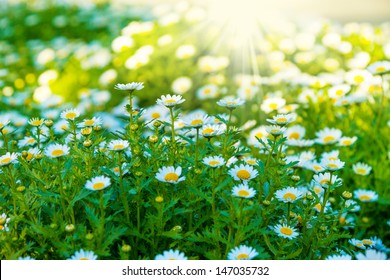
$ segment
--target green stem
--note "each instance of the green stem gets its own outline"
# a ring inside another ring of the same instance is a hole
[[[131,128],[133,121],[133,101],[132,94],[134,90],[130,90],[129,93],[129,125],[128,132],[129,138],[131,141]]]
[[[7,152],[9,152],[8,141],[6,134],[7,133],[3,133],[3,129],[1,129],[2,136],[3,136],[4,143],[3,147],[4,146]]]
[[[291,203],[290,202],[286,203],[288,204],[287,211],[287,225],[291,224],[290,223],[290,213]]]
[[[198,165],[198,154],[199,138],[199,129],[201,128],[197,127],[196,130],[196,135],[195,150],[195,169],[197,169]]]
[[[122,199],[122,203],[123,203],[126,220],[128,224],[130,224],[129,205],[128,206],[127,194],[123,186],[123,173],[121,161],[122,161],[121,156],[121,152],[118,152],[118,163],[120,176],[119,177],[119,185]]]
[[[174,119],[173,107],[170,107],[169,110],[170,110],[171,122],[171,128],[172,134],[171,139],[172,147],[175,155],[176,144],[175,139]]]
[[[39,150],[40,148],[40,127],[38,126],[36,127],[37,131],[37,144]]]

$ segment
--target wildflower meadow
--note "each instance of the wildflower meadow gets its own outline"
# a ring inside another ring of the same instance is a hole
[[[54,260],[77,259],[122,260],[262,260],[335,260],[388,259],[390,255],[390,106],[390,22],[371,23],[341,22],[323,19],[302,23],[291,20],[260,23],[253,28],[239,26],[235,22],[228,31],[217,21],[209,20],[207,8],[182,1],[147,8],[134,4],[110,4],[103,1],[87,1],[83,4],[63,1],[15,1],[0,10],[0,259]]]

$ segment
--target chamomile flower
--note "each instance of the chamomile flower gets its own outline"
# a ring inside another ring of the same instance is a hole
[[[167,94],[169,95],[162,95],[161,98],[157,99],[157,104],[162,105],[168,108],[171,108],[184,102],[186,100],[181,97],[183,96],[177,95],[173,95]]]
[[[371,239],[363,239],[360,241],[362,241],[364,245],[371,248],[375,246],[375,241]]]
[[[259,144],[259,143],[258,139],[262,139],[265,143],[268,135],[268,133],[266,129],[266,126],[261,126],[251,130],[251,131],[247,140],[248,144],[252,146],[258,146]]]
[[[202,100],[216,98],[219,96],[218,86],[211,84],[209,85],[207,85],[203,86],[197,90],[196,94],[199,100]]]
[[[122,151],[128,148],[129,146],[129,142],[126,140],[112,140],[108,145],[108,149],[112,151]]]
[[[279,125],[282,126],[290,123],[294,121],[295,118],[293,114],[278,114],[271,119],[267,119],[268,122],[275,125]]]
[[[273,126],[268,126],[266,127],[266,131],[270,134],[272,134],[274,136],[278,136],[282,134],[286,131],[286,128],[278,125],[271,125]]]
[[[243,181],[248,181],[256,177],[257,177],[258,173],[252,166],[248,165],[241,164],[239,165],[238,165],[229,170],[229,175],[233,177],[234,180],[238,181],[242,180]]]
[[[258,253],[254,248],[244,245],[240,245],[230,250],[230,251],[227,256],[228,260],[250,260],[254,258],[258,255]]]
[[[377,61],[368,66],[367,69],[371,74],[377,75],[381,75],[386,74],[390,72],[390,61]]]
[[[329,256],[324,259],[326,260],[352,260],[352,257],[349,255],[345,254],[339,255],[335,254],[333,255],[329,255]]]
[[[188,260],[188,259],[183,252],[178,251],[180,250],[174,250],[172,249],[168,251],[164,251],[162,254],[156,255],[155,260]]]
[[[45,148],[45,155],[52,158],[58,158],[69,154],[70,149],[67,145],[57,144],[52,144]]]
[[[203,163],[213,168],[216,168],[224,165],[225,163],[225,161],[223,157],[221,156],[209,156],[203,159]]]
[[[187,92],[191,89],[192,85],[192,80],[188,77],[180,77],[173,81],[173,82],[171,86],[171,90],[176,94],[180,94],[181,95]]]
[[[351,90],[351,86],[347,84],[340,84],[342,85],[337,85],[330,88],[329,87],[328,94],[330,98],[334,98],[336,99],[340,98],[344,96]]]
[[[158,170],[158,172],[155,177],[159,181],[173,184],[177,184],[180,182],[185,180],[185,176],[181,177],[182,169],[180,166],[176,168],[173,166],[169,166],[167,167],[163,167]]]
[[[356,70],[352,70],[346,73],[345,80],[351,85],[359,85],[365,82],[371,81],[372,77],[371,73],[365,70],[355,69]]]
[[[320,144],[324,145],[328,144],[332,144],[338,142],[342,135],[342,132],[338,129],[325,127],[323,130],[316,132],[317,139],[315,141]]]
[[[265,99],[261,106],[261,110],[262,110],[267,114],[273,111],[278,110],[285,106],[286,102],[286,100],[280,97],[273,97]]]
[[[122,84],[120,83],[116,84],[114,88],[118,90],[129,91],[140,90],[144,88],[143,82],[130,82],[132,83]]]
[[[111,182],[110,178],[103,176],[97,176],[87,181],[86,185],[85,183],[85,188],[93,191],[97,191],[102,190],[110,186]]]
[[[242,159],[246,164],[253,165],[258,165],[258,163],[256,159],[252,157],[246,157]]]
[[[345,201],[345,206],[348,210],[350,212],[357,212],[361,210],[359,209],[361,209],[359,204],[355,201],[351,199]]]
[[[354,191],[354,196],[362,202],[373,202],[378,200],[378,195],[375,191],[369,190],[368,190],[359,189]]]
[[[288,128],[287,129],[284,133],[284,136],[287,137],[288,140],[297,140],[302,139],[305,135],[306,130],[305,129],[303,126],[297,125],[295,125]]]
[[[44,119],[37,118],[33,118],[31,119],[30,119],[28,123],[32,126],[39,127],[43,125],[44,121]]]
[[[64,111],[60,114],[60,117],[65,120],[74,120],[80,116],[80,111],[77,109],[68,109]]]
[[[322,186],[323,188],[327,188],[332,185],[335,185],[336,187],[341,186],[342,181],[341,180],[337,175],[332,174],[328,172],[324,173],[321,173],[313,176],[313,181],[318,184]]]
[[[21,148],[28,146],[34,146],[37,142],[37,140],[33,137],[29,136],[25,136],[24,138],[18,141],[18,147]]]
[[[208,117],[206,114],[198,113],[197,114],[193,114],[187,117],[185,121],[185,122],[189,127],[198,128],[202,127],[203,125],[207,123],[208,119]]]
[[[25,158],[26,161],[32,161],[36,156],[41,154],[41,152],[38,148],[34,147],[36,148],[30,148],[30,149],[26,151],[27,155]]]
[[[321,165],[322,164],[316,161],[308,161],[306,162],[305,162],[303,166],[307,169],[310,170],[314,171],[316,173],[324,172],[325,170],[325,168]]]
[[[369,249],[365,251],[365,254],[364,254],[360,252],[355,255],[356,259],[359,260],[387,260],[387,256],[386,253],[382,252],[373,249]]]
[[[200,131],[201,135],[204,137],[212,137],[220,135],[224,133],[224,131],[221,125],[214,125],[206,124],[208,125],[204,125]]]
[[[94,117],[90,119],[84,119],[82,122],[78,123],[78,127],[82,128],[87,127],[91,127],[98,126],[102,125],[102,119],[99,117]]]
[[[10,220],[10,218],[7,218],[7,214],[3,213],[2,214],[1,216],[0,214],[0,230],[3,231],[9,231],[8,224],[8,223]]]
[[[355,136],[351,137],[341,137],[338,142],[338,146],[350,146],[356,142],[357,138],[358,137]]]
[[[339,150],[333,150],[329,152],[325,152],[321,154],[321,160],[323,161],[327,161],[325,160],[329,161],[338,160],[339,158]]]
[[[7,118],[2,116],[0,118],[0,131],[7,126],[10,122],[11,121]]]
[[[227,98],[225,98],[218,101],[217,104],[220,106],[225,107],[231,110],[232,110],[244,104],[245,102],[245,101],[239,98],[235,98],[229,97]]]
[[[299,189],[291,187],[286,187],[286,188],[276,191],[275,195],[278,200],[285,203],[293,203],[297,200],[301,198],[303,194]]]
[[[314,210],[319,213],[322,211],[323,205],[320,203],[318,203],[314,205],[313,210]],[[328,213],[331,209],[331,204],[328,202],[327,201],[324,209],[324,213]]]
[[[372,167],[367,164],[359,162],[352,166],[353,171],[357,174],[359,175],[366,176],[371,172],[372,168]]]
[[[95,260],[97,259],[97,255],[92,251],[85,251],[82,249],[78,250],[80,251],[75,252],[75,254],[70,258],[67,260]]]
[[[351,238],[348,242],[354,246],[361,249],[366,249],[366,247],[364,243],[360,240],[353,238],[352,240]]]
[[[314,140],[302,139],[297,139],[299,140],[291,139],[293,140],[288,140],[284,143],[289,146],[302,147],[310,147],[314,145]]]
[[[251,188],[245,183],[239,185],[234,187],[232,190],[232,195],[236,197],[245,198],[251,198],[255,196],[256,192],[253,188]]]
[[[286,224],[281,224],[274,226],[273,229],[278,235],[278,236],[292,240],[292,239],[296,238],[299,234],[294,227],[291,227]]]
[[[18,159],[18,155],[17,153],[13,153],[7,152],[6,154],[0,157],[0,166],[5,166],[10,164],[14,164],[18,162],[17,157]]]
[[[345,163],[339,160],[340,159],[333,160],[325,159],[321,161],[321,165],[327,169],[327,170],[334,171],[338,170],[344,167]]]

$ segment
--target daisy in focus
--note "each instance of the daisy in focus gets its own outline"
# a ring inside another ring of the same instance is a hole
[[[57,144],[52,144],[45,148],[45,155],[51,158],[58,158],[69,154],[70,149],[67,145]]]
[[[182,172],[182,168],[180,166],[176,168],[172,166],[167,166],[169,167],[163,167],[158,170],[158,172],[155,177],[156,177],[156,179],[162,182],[173,184],[177,184],[180,182],[185,180],[185,176],[180,177]]]
[[[371,172],[372,168],[372,167],[367,164],[360,162],[358,162],[352,166],[353,171],[358,175],[367,176]]]
[[[60,117],[65,120],[74,120],[80,116],[80,111],[77,109],[68,109],[64,111],[60,114]]]
[[[362,202],[373,202],[378,200],[378,195],[375,191],[369,190],[368,190],[359,189],[354,191],[354,196]]]
[[[0,157],[0,166],[5,166],[10,164],[14,164],[18,162],[17,157],[18,159],[18,155],[17,153],[13,153],[7,152],[6,154]]]
[[[286,188],[276,191],[275,195],[278,200],[283,202],[286,203],[293,203],[297,200],[302,197],[303,194],[302,193],[299,189],[291,187],[286,187]]]
[[[118,90],[129,91],[140,90],[144,88],[143,82],[130,82],[132,83],[122,84],[120,83],[116,84],[114,88]]]
[[[186,100],[184,99],[183,99],[181,95],[168,95],[170,94],[166,95],[160,96],[162,97],[156,100],[157,104],[164,106],[168,108],[173,108],[173,107],[182,103]]]
[[[256,192],[253,188],[251,188],[246,184],[245,183],[234,187],[232,190],[232,195],[236,197],[245,198],[251,198],[255,196]]]
[[[74,252],[76,253],[67,260],[97,260],[98,255],[97,257],[93,251],[85,251],[82,249],[78,250],[80,251]]]
[[[228,260],[250,260],[254,258],[258,255],[258,253],[254,248],[244,245],[240,245],[230,250],[230,251],[227,256]]]
[[[108,149],[111,151],[122,151],[128,148],[129,146],[129,142],[125,140],[112,140],[108,145]]]
[[[243,181],[248,181],[258,176],[258,172],[250,165],[248,165],[240,164],[229,170],[229,175],[233,177],[234,180],[238,181],[242,180]]]
[[[222,156],[210,156],[203,159],[203,163],[213,168],[216,168],[224,165],[225,163],[225,161]]]
[[[87,181],[85,188],[90,190],[95,191],[102,190],[110,186],[111,183],[110,178],[103,176],[97,176]]]
[[[299,234],[294,227],[291,227],[285,224],[280,224],[273,227],[274,233],[275,231],[278,235],[279,236],[284,238],[291,239],[289,240],[296,238]]]

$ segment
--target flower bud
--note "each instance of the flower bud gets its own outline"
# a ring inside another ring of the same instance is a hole
[[[83,136],[87,136],[91,134],[92,132],[92,128],[88,127],[81,129],[81,133]]]
[[[347,191],[345,191],[342,193],[342,197],[346,200],[353,198],[352,197],[352,193]]]
[[[34,157],[36,160],[40,160],[44,157],[43,154],[39,153],[39,154],[34,155]]]
[[[83,142],[83,146],[87,148],[91,147],[93,143],[92,142],[92,141],[88,139],[89,140],[86,140]]]
[[[26,187],[24,186],[20,186],[15,189],[19,192],[21,192],[25,191]]]
[[[98,125],[96,126],[94,126],[93,130],[94,128],[94,131],[98,132],[102,130],[102,127]]]
[[[293,175],[292,177],[291,175],[291,179],[294,181],[298,182],[300,180],[300,176],[296,175]]]
[[[143,174],[143,172],[139,171],[138,171],[134,174],[138,177],[141,177]]]
[[[44,123],[45,126],[49,128],[53,126],[53,124],[54,124],[52,120],[45,120]]]
[[[87,233],[89,234],[86,234],[85,238],[88,240],[92,240],[94,237],[95,236],[91,233]]]
[[[139,127],[137,124],[132,124],[130,128],[132,131],[136,131]]]
[[[272,203],[268,200],[263,200],[263,202],[262,202],[264,206],[268,206]]]
[[[127,253],[131,251],[131,249],[132,249],[130,245],[126,244],[124,244],[121,248],[122,252],[123,252]]]
[[[65,231],[68,232],[73,232],[75,230],[75,226],[73,224],[69,224],[65,226]]]
[[[179,225],[175,226],[170,230],[176,232],[181,232],[182,231],[182,227]]]
[[[152,135],[150,136],[149,137],[149,142],[154,144],[155,143],[159,142],[158,141],[158,137],[156,135]]]
[[[158,196],[155,198],[155,202],[160,203],[164,201],[163,197],[162,196]]]

